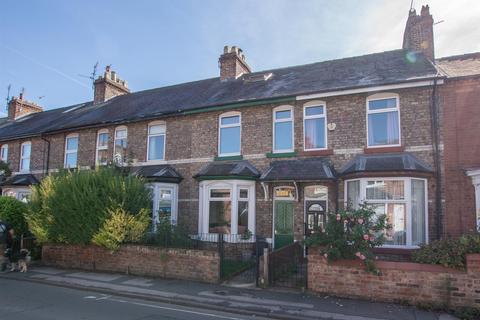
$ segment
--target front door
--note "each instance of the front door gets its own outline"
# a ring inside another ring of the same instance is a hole
[[[293,205],[293,201],[283,201],[279,200],[275,201],[275,205],[274,234],[274,248],[278,249],[293,243],[294,242],[293,229],[294,214]]]
[[[312,200],[310,201],[306,201],[306,228],[305,233],[307,237],[312,234],[316,232],[325,231],[326,215],[326,201],[318,201]]]

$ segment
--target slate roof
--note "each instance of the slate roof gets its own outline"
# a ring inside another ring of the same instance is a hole
[[[208,107],[267,99],[291,97],[299,95],[399,83],[423,79],[429,79],[437,76],[437,69],[421,54],[417,54],[415,59],[407,59],[407,50],[394,50],[385,52],[296,66],[253,73],[233,80],[221,81],[219,77],[137,92],[117,97],[97,105],[90,102],[29,115],[19,119],[0,124],[0,140],[5,140],[60,131],[72,130],[76,128],[157,118],[167,115],[178,114]],[[273,76],[268,81],[250,81],[256,76],[272,72]]]
[[[150,181],[165,182],[180,183],[183,178],[174,168],[169,165],[148,165],[150,166],[132,167],[131,172],[134,175],[146,178]]]
[[[7,178],[6,180],[0,183],[0,186],[28,186],[36,184],[38,184],[39,181],[31,174],[18,174]]]
[[[353,173],[366,172],[379,172],[402,171],[434,172],[430,166],[409,153],[392,153],[390,154],[378,154],[366,155],[364,154],[358,155],[345,165],[339,172],[340,175],[345,175]]]
[[[325,158],[310,158],[306,159],[273,161],[268,169],[261,176],[260,180],[265,181],[300,181],[323,180],[328,180],[335,179],[335,172],[329,160]]]
[[[243,160],[244,161],[224,162],[214,162],[207,165],[200,170],[194,177],[195,178],[200,180],[205,179],[209,179],[217,177],[231,177],[232,179],[239,178],[243,178],[256,179],[260,177],[260,173],[249,161]]]
[[[436,64],[442,73],[451,78],[454,77],[464,77],[469,76],[480,75],[480,52],[476,52],[478,53],[473,53],[460,55],[441,58],[436,60]]]

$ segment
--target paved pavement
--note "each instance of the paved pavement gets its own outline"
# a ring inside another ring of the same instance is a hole
[[[179,313],[185,308],[201,313],[216,313],[210,316],[217,317],[218,312],[227,317],[245,319],[252,315],[256,315],[256,319],[266,318],[289,319],[377,320],[407,320],[414,319],[429,320],[446,319],[450,317],[416,309],[412,307],[325,296],[316,296],[299,292],[271,290],[235,288],[187,281],[155,279],[116,274],[82,272],[71,270],[64,270],[42,267],[33,268],[26,274],[16,272],[0,274],[0,302],[0,315],[10,307],[22,309],[22,303],[16,305],[15,300],[7,297],[8,304],[3,303],[5,294],[4,283],[10,283],[9,288],[22,286],[22,290],[14,290],[18,299],[22,302],[22,294],[28,295],[31,299],[24,299],[24,307],[27,308],[29,301],[37,301],[41,305],[49,303],[52,311],[59,307],[59,312],[52,313],[56,316],[69,311],[68,304],[75,305],[72,311],[78,307],[87,319],[98,319],[87,315],[90,310],[100,310],[110,315],[109,309],[116,307],[120,310],[131,308],[133,313],[119,313],[119,319],[187,319],[191,317],[198,319],[209,319],[207,315]],[[143,309],[151,311],[154,316],[141,318],[134,311],[138,309],[141,315]],[[33,317],[37,319],[78,319],[69,317],[49,317],[47,313],[44,317]],[[29,319],[35,312],[29,314],[25,308],[25,317],[16,317],[16,319]],[[158,309],[156,314],[152,309]],[[41,294],[45,289],[45,295]]]

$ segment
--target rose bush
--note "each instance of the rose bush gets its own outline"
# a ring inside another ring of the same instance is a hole
[[[317,231],[305,241],[307,246],[312,247],[319,247],[323,255],[329,260],[348,259],[358,259],[364,262],[366,267],[370,271],[376,271],[375,266],[375,257],[371,249],[380,246],[385,242],[384,234],[390,227],[387,222],[385,215],[378,215],[371,206],[364,204],[357,209],[351,209],[341,210],[335,214],[332,213],[327,215],[327,223],[324,231]]]

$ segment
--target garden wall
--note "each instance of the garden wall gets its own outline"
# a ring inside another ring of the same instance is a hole
[[[130,245],[124,245],[114,252],[99,246],[61,245],[51,244],[43,246],[42,260],[45,265],[63,268],[81,269],[91,271],[119,272],[137,275],[190,280],[215,283],[219,280],[219,269],[220,263],[218,253],[214,251],[181,249],[166,249],[152,246]]]
[[[433,265],[405,262],[377,261],[376,266],[381,272],[380,276],[365,271],[365,266],[361,261],[347,260],[329,262],[316,250],[311,249],[308,259],[308,289],[317,293],[331,294],[342,297],[362,298],[380,301],[395,302],[407,302],[413,304],[427,304],[439,306],[462,307],[460,306],[480,308],[480,254],[467,255],[467,269],[464,271],[447,268],[437,265]]]

